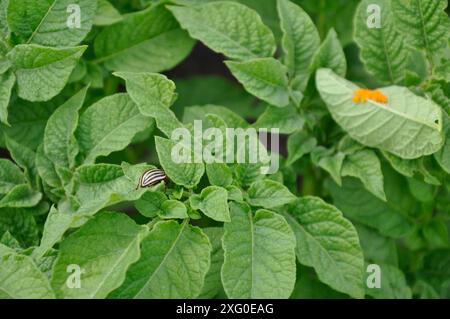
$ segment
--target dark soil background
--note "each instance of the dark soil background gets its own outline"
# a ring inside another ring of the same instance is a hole
[[[225,59],[223,55],[216,53],[205,46],[198,41],[193,50],[187,59],[173,69],[167,72],[164,72],[170,79],[177,79],[184,78],[195,75],[216,75],[224,77],[232,81],[236,81],[223,62]]]

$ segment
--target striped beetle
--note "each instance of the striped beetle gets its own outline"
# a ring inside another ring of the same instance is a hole
[[[140,186],[141,188],[150,187],[156,185],[161,182],[167,180],[167,177],[164,171],[160,169],[152,169],[147,171],[140,177],[139,184],[137,188],[137,190]]]

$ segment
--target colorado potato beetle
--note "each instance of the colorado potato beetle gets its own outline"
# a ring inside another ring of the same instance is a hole
[[[142,187],[140,188],[150,187],[158,184],[163,181],[167,180],[167,177],[164,171],[160,169],[152,169],[147,171],[140,177],[139,184],[137,188]]]

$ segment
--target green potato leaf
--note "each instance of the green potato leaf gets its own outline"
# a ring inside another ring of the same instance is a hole
[[[401,270],[394,266],[386,264],[379,265],[381,272],[381,279],[380,288],[370,288],[366,286],[366,294],[376,299],[412,299],[412,293],[411,289],[408,285],[404,274]],[[370,276],[370,273],[366,273],[366,275]],[[366,281],[370,281],[369,277]]]
[[[12,139],[18,143],[27,147],[32,150],[36,150],[42,142],[46,125],[49,117],[61,104],[58,97],[53,100],[46,102],[33,103],[25,100],[17,99],[14,104],[14,107],[9,109],[9,120],[10,126],[2,126],[1,130],[3,131],[4,135]]]
[[[243,62],[225,61],[226,64],[233,74],[248,92],[272,105],[279,107],[286,107],[289,103],[289,96],[287,70],[279,61],[272,58],[259,58],[261,59],[248,60]]]
[[[316,82],[322,98],[326,103],[329,111],[336,122],[355,140],[367,146],[381,149],[405,159],[412,159],[437,152],[442,146],[444,142],[442,128],[442,112],[439,106],[425,98],[417,96],[404,87],[392,86],[380,90],[388,99],[388,104],[383,104],[369,100],[364,104],[352,102],[353,92],[359,88],[352,83],[338,76],[329,69],[320,69],[317,73]]]
[[[194,6],[183,7],[173,6],[168,6],[169,10],[172,12],[183,28],[188,30],[190,36],[201,41],[215,51],[221,53],[230,58],[237,60],[245,60],[259,58],[269,57],[273,55],[276,49],[274,36],[268,27],[263,24],[259,15],[251,9],[239,3],[223,1],[218,1]]]
[[[78,146],[74,136],[75,131],[78,124],[79,117],[78,113],[84,102],[88,88],[87,87],[81,90],[56,110],[50,117],[47,123],[44,134],[44,150],[47,157],[56,165],[69,168],[73,167],[75,164],[75,158],[78,152]]]
[[[24,207],[32,207],[37,205],[42,198],[42,194],[31,189],[29,185],[25,184],[18,184],[11,189],[5,196],[0,199],[0,208],[9,207],[13,207],[17,208]]]
[[[282,216],[268,210],[258,210],[254,216],[246,203],[235,203],[230,203],[231,222],[224,225],[224,235],[222,240],[224,252],[224,261],[221,272],[222,282],[226,293],[229,298],[288,298],[294,288],[296,268],[295,261],[295,244],[296,240],[292,231],[286,221]]]
[[[291,105],[281,108],[268,105],[264,112],[252,126],[256,129],[265,130],[278,129],[280,134],[291,134],[296,131],[302,129],[305,123],[304,118],[300,115],[298,111],[295,107]]]
[[[297,239],[297,259],[304,265],[314,268],[320,280],[336,290],[350,295],[355,298],[364,298],[364,289],[362,284],[364,260],[357,233],[354,227],[342,214],[338,209],[315,197],[303,197],[291,204],[284,215],[294,232]]]
[[[176,200],[167,200],[163,202],[161,206],[161,210],[158,216],[163,219],[185,219],[189,217],[187,213],[187,209],[185,205],[181,202]]]
[[[0,159],[0,194],[6,194],[16,185],[25,183],[26,181],[22,171],[12,161],[5,159]]]
[[[403,34],[397,30],[396,25],[391,8],[391,3],[396,3],[399,1],[379,0],[364,0],[360,2],[355,15],[354,26],[354,38],[361,50],[361,57],[368,71],[383,83],[394,84],[402,83],[404,80],[409,51],[405,44]]]
[[[85,157],[85,164],[93,163],[98,156],[105,156],[115,151],[121,150],[130,144],[135,135],[149,127],[151,123],[151,119],[141,114],[137,106],[128,95],[120,93],[104,98],[89,107],[80,117],[78,127],[76,131],[76,137],[81,151]]]
[[[347,218],[378,230],[383,235],[394,238],[403,237],[412,231],[412,223],[408,215],[413,214],[418,205],[409,193],[404,191],[404,185],[406,182],[402,177],[387,169],[383,169],[383,173],[385,181],[385,192],[387,199],[387,203],[368,192],[360,182],[353,178],[345,178],[341,187],[330,181],[326,183],[333,199],[334,205],[340,209]]]
[[[12,62],[17,80],[17,88],[19,97],[33,102],[38,101],[48,101],[57,95],[64,87],[68,81],[70,76],[78,61],[86,49],[86,46],[59,48],[54,48],[31,44],[16,45],[13,50],[9,52],[7,56]]]
[[[222,248],[222,244],[223,228],[219,227],[209,227],[202,230],[208,237],[212,247],[211,256],[211,264],[205,278],[201,294],[200,293],[199,298],[205,299],[209,298],[213,298],[219,294],[223,290],[223,286],[221,280],[221,267],[223,263],[224,257],[224,253]]]
[[[252,183],[248,191],[248,201],[251,205],[255,206],[259,206],[270,209],[275,207],[282,206],[291,202],[295,200],[295,196],[289,191],[287,187],[275,181],[268,179],[264,179],[259,181]]]
[[[444,113],[444,130],[446,139],[444,145],[440,151],[434,154],[434,157],[440,165],[444,171],[446,171],[449,175],[450,173],[450,116]]]
[[[448,16],[445,12],[448,4],[447,0],[401,0],[397,1],[392,1],[392,10],[395,15],[398,28],[406,35],[406,38],[412,46],[425,49],[428,53],[435,54],[446,47],[450,34],[450,20]]]
[[[190,203],[192,208],[197,209],[203,212],[204,214],[213,219],[220,222],[230,222],[230,216],[228,204],[228,191],[224,188],[216,186],[210,186],[203,189],[200,195],[194,195],[190,197]]]
[[[105,26],[114,24],[120,21],[122,21],[123,18],[119,11],[108,1],[106,0],[97,0],[97,10],[95,16],[93,20],[93,24],[99,26]]]
[[[383,176],[379,159],[374,151],[365,149],[356,152],[352,154],[347,155],[344,161],[341,173],[342,176],[351,176],[360,179],[366,188],[368,190],[377,197],[386,202],[386,196],[384,192]]]
[[[313,149],[311,153],[311,159],[313,163],[328,172],[335,182],[339,185],[341,185],[342,181],[341,177],[341,173],[345,158],[345,154],[340,151],[336,152],[332,149],[327,149],[321,146],[320,146]]]
[[[16,78],[13,72],[8,71],[3,74],[0,74],[0,120],[3,124],[9,125],[8,120],[8,108],[12,91],[16,81]]]
[[[153,117],[156,121],[157,126],[167,137],[171,137],[173,131],[183,126],[178,120],[173,112],[169,109],[176,98],[175,87],[175,83],[167,79],[164,75],[152,73],[138,73],[116,72],[115,75],[125,79],[127,90],[131,98],[137,105],[140,111],[143,115]]]
[[[160,162],[165,172],[170,179],[171,180],[178,185],[180,185],[188,188],[192,188],[198,184],[205,171],[204,163],[175,163],[171,155],[172,155],[173,149],[176,144],[172,140],[166,139],[160,137],[156,137],[155,140],[156,144],[156,148]]]
[[[136,208],[142,215],[147,217],[152,218],[156,216],[161,213],[161,207],[164,202],[167,201],[167,197],[164,193],[158,192],[147,192],[138,200],[134,204]]]
[[[285,65],[288,67],[290,75],[294,82],[302,82],[309,77],[309,68],[313,58],[320,45],[320,38],[317,29],[308,14],[299,6],[287,0],[277,0],[277,7],[281,22],[281,28],[283,32],[282,44],[284,53],[283,60]]]
[[[5,299],[51,299],[55,298],[54,292],[52,290],[48,279],[38,268],[30,257],[18,254],[5,246],[0,244],[0,298]]]
[[[310,68],[311,71],[315,71],[320,68],[328,68],[332,70],[337,74],[341,76],[345,76],[347,71],[347,64],[345,55],[337,34],[333,28],[328,33],[326,37],[323,42],[318,49],[313,58]]]
[[[286,165],[292,165],[296,161],[303,157],[305,155],[313,151],[317,144],[317,140],[313,137],[309,136],[303,131],[299,131],[289,136],[288,141],[288,157]]]
[[[207,175],[210,183],[215,186],[226,187],[231,185],[233,181],[232,171],[231,170],[226,164],[222,163],[212,163],[210,164],[206,164],[205,166]]]
[[[119,22],[106,27],[95,39],[94,46],[97,62],[103,63],[107,69],[113,71],[136,72],[159,72],[170,69],[176,65],[188,55],[192,49],[194,42],[185,31],[181,30],[178,24],[171,14],[162,6],[152,6],[142,11],[127,14],[123,16],[123,20]]]
[[[35,207],[29,208],[4,208],[0,209],[0,236],[3,236],[7,232],[8,232],[15,237],[22,247],[27,247],[38,244],[39,238],[39,231],[34,215],[45,213],[48,211],[48,205],[41,204]]]
[[[449,280],[450,250],[446,249],[442,249],[429,252],[424,258],[423,263],[419,271],[419,278],[426,278],[427,281],[436,292],[441,298],[449,298],[450,295],[448,291]]]
[[[73,46],[79,44],[86,36],[91,29],[94,17],[97,7],[97,1],[87,0],[44,0],[40,1],[26,0],[15,0],[9,2],[7,10],[7,19],[9,27],[20,43],[35,44],[56,47]]]
[[[75,232],[61,242],[59,252],[53,268],[51,284],[59,298],[83,299],[102,298],[107,297],[109,293],[119,287],[125,279],[128,267],[140,258],[140,243],[147,231],[145,226],[139,226],[124,214],[106,212],[97,215]],[[82,272],[80,286],[76,289],[69,285],[71,273],[67,271],[71,265],[77,265]]]
[[[200,294],[206,274],[210,266],[210,259],[211,245],[207,237],[199,228],[189,225],[186,221],[180,224],[174,221],[165,221],[157,223],[141,243],[141,258],[129,268],[123,285],[111,294],[110,298],[133,298],[137,299],[170,298],[195,298]]]

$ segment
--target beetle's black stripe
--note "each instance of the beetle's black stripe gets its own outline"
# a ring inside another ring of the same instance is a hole
[[[167,175],[164,174],[159,173],[155,174],[144,176],[143,181],[145,182],[155,178],[157,178],[161,176],[163,176],[163,177]]]
[[[151,172],[144,174],[143,179],[142,179],[144,183],[147,183],[149,180],[156,179],[162,176],[165,177],[165,173],[160,171],[155,171],[157,172]]]
[[[164,175],[156,175],[152,177],[144,179],[142,183],[144,185],[154,184],[155,183],[163,180],[167,177]]]
[[[144,173],[143,177],[146,178],[151,177],[157,175],[165,175],[165,173],[163,171],[159,170],[155,170],[157,169],[149,171],[148,171]]]
[[[151,174],[153,175],[145,176],[143,177],[142,182],[145,184],[149,183],[153,180],[157,180],[161,178],[165,178],[165,175],[163,174]]]

